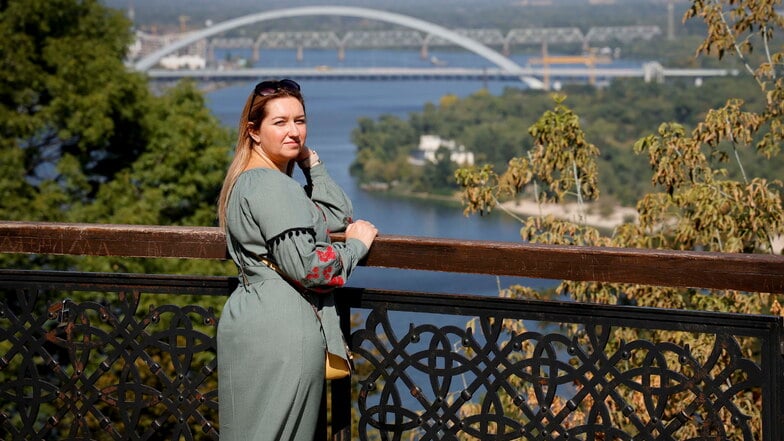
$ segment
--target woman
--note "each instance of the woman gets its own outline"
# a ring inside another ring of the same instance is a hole
[[[218,211],[220,224],[226,233],[229,251],[240,272],[240,284],[226,302],[218,326],[219,411],[221,440],[312,440],[320,408],[325,371],[325,351],[347,358],[331,289],[343,285],[360,259],[365,256],[377,234],[376,228],[367,221],[352,221],[352,206],[345,194],[330,177],[316,152],[305,146],[307,130],[304,102],[297,82],[286,80],[260,82],[247,100],[240,120],[238,143],[220,195]],[[295,163],[301,168],[308,182],[304,190],[291,176]],[[330,243],[329,232],[345,230],[345,243]]]

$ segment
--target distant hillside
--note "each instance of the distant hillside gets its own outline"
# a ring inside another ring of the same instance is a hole
[[[308,0],[288,0],[285,4],[268,0],[101,0],[104,5],[125,11],[133,8],[135,22],[140,26],[179,27],[181,17],[187,17],[189,26],[197,28],[203,27],[206,20],[217,22],[243,15],[288,7],[327,5],[354,6],[381,9],[413,16],[453,28],[471,28],[494,27],[504,30],[520,27],[536,27],[575,26],[579,27],[633,25],[641,24],[665,26],[667,21],[666,3],[661,0],[617,0],[613,3],[592,4],[590,0],[547,0],[549,4],[541,4],[542,0],[486,0],[479,2],[472,0],[353,0],[326,1]],[[689,3],[679,0],[676,4],[676,23],[680,26],[680,18]],[[296,23],[302,23],[302,29],[308,29],[310,24],[306,18],[298,18]],[[336,22],[330,21],[322,24],[329,27],[336,27]],[[271,29],[276,28],[278,21],[268,23]],[[291,21],[280,20],[285,24]]]
[[[444,194],[457,189],[453,174],[457,166],[446,156],[432,164],[414,165],[408,159],[416,150],[421,135],[433,135],[453,141],[475,155],[477,164],[487,163],[494,166],[495,170],[504,170],[509,160],[532,149],[532,139],[528,134],[529,127],[554,105],[550,93],[507,88],[499,97],[482,91],[461,99],[454,96],[443,97],[438,104],[426,105],[422,112],[409,114],[408,119],[386,116],[374,120],[362,119],[352,134],[352,140],[359,149],[350,170],[360,183],[392,188],[399,193],[411,192]],[[598,161],[601,191],[623,205],[632,206],[645,194],[651,191],[649,159],[633,152],[634,143],[642,137],[655,133],[662,122],[674,122],[684,125],[689,131],[702,121],[708,108],[720,108],[729,97],[745,99],[749,110],[759,111],[764,105],[757,84],[748,77],[711,78],[700,88],[685,80],[673,80],[666,84],[646,83],[639,79],[615,80],[608,87],[600,89],[578,85],[569,85],[561,91],[568,97],[564,103],[576,112],[588,141],[596,145],[601,152]],[[742,148],[738,153],[748,176],[778,179],[784,166],[784,156],[766,160],[749,148]],[[740,178],[740,172],[734,160],[723,164],[731,177]]]

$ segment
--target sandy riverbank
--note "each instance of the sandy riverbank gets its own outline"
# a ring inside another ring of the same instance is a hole
[[[578,203],[552,203],[540,204],[532,200],[521,200],[502,202],[502,208],[524,217],[552,215],[559,219],[568,220],[577,223],[581,223],[601,229],[611,230],[625,222],[633,222],[637,220],[638,215],[635,208],[618,206],[612,209],[611,213],[605,213],[595,204],[585,203],[585,220],[580,219],[580,209]]]
[[[555,204],[556,203],[539,204],[532,200],[521,199],[502,203],[503,209],[524,217],[552,215],[559,219],[567,220],[577,223],[581,223],[579,207],[577,203]],[[610,231],[625,222],[633,222],[637,220],[638,214],[635,208],[629,207],[617,206],[608,214],[603,214],[599,207],[591,203],[585,203],[585,214],[584,224],[597,228]],[[781,254],[784,247],[784,236],[779,236],[774,239],[773,247],[777,255]]]

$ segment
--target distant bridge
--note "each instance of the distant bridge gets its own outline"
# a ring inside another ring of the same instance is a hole
[[[433,34],[426,33],[413,29],[398,29],[394,30],[350,31],[342,34],[332,31],[282,31],[260,32],[256,38],[246,37],[216,37],[204,42],[200,50],[211,65],[215,62],[215,49],[248,49],[252,52],[251,61],[259,62],[261,49],[297,49],[298,60],[302,59],[302,50],[316,48],[320,49],[331,48],[337,50],[339,60],[344,60],[347,48],[390,48],[411,47],[420,49],[422,59],[427,59],[429,48],[455,45],[450,41]],[[504,33],[498,29],[489,28],[469,29],[453,29],[454,33],[467,37],[487,46],[501,48],[501,53],[506,56],[511,54],[513,45],[578,44],[585,48],[617,41],[650,40],[662,34],[659,26],[623,26],[593,27],[586,34],[576,27],[516,28]],[[183,38],[185,34],[154,35],[138,31],[137,38],[141,44],[139,50],[145,55]]]
[[[189,33],[182,38],[146,56],[135,63],[135,68],[140,71],[146,71],[155,65],[165,56],[208,37],[230,30],[258,22],[290,17],[321,15],[332,15],[358,17],[379,20],[422,31],[442,38],[477,54],[488,60],[504,71],[512,73],[522,71],[521,66],[498,52],[470,38],[433,23],[402,15],[378,10],[364,8],[333,6],[320,6],[316,7],[304,7],[283,9],[254,14],[225,21],[202,30]],[[528,76],[523,76],[519,78],[531,88],[540,89],[544,88],[544,83],[536,78]]]
[[[280,77],[284,76],[296,79],[364,79],[387,80],[437,79],[492,80],[518,80],[522,77],[547,76],[551,78],[564,80],[585,79],[591,80],[630,77],[642,78],[648,82],[660,82],[667,78],[681,77],[698,78],[739,75],[739,71],[730,69],[668,69],[655,62],[643,64],[639,67],[535,67],[527,66],[511,71],[496,68],[492,69],[444,67],[422,68],[397,68],[393,67],[373,68],[332,68],[328,69],[310,68],[255,68],[226,70],[210,69],[188,70],[174,70],[152,69],[147,72],[148,77],[155,81],[171,81],[189,78],[199,81],[248,81],[264,78]]]

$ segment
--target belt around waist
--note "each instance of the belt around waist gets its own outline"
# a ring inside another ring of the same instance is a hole
[[[261,265],[259,266],[246,266],[244,269],[244,277],[248,283],[252,283],[267,280],[282,280],[281,276],[276,272],[265,265]],[[241,271],[239,276],[241,283],[243,280],[243,275]]]

